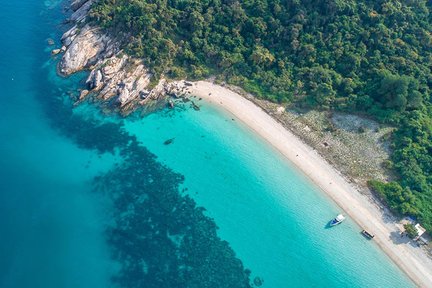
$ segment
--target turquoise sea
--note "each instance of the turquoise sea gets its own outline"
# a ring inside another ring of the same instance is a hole
[[[94,104],[86,103],[76,108],[69,99],[76,94],[84,73],[67,79],[58,78],[55,69],[57,59],[51,58],[47,38],[54,38],[58,47],[60,34],[66,27],[60,24],[64,19],[62,2],[53,0],[40,1],[34,0],[10,1],[0,0],[0,84],[0,288],[125,287],[256,287],[260,285],[273,288],[300,287],[414,287],[407,278],[372,241],[368,241],[359,234],[360,228],[349,219],[341,226],[328,230],[325,224],[341,210],[280,155],[235,119],[203,101],[198,101],[201,111],[195,111],[186,103],[173,110],[161,110],[144,117],[133,115],[126,119],[101,114]],[[172,144],[163,143],[172,138]]]

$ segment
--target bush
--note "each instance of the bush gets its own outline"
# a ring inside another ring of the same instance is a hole
[[[432,107],[431,103],[432,79],[430,75],[432,64],[432,12],[432,2],[427,0],[405,1],[381,1],[359,0],[332,1],[322,0],[309,1],[285,0],[257,0],[227,1],[174,0],[99,0],[92,6],[88,20],[117,36],[127,34],[129,38],[123,40],[125,52],[142,59],[158,80],[163,73],[172,78],[204,78],[213,73],[222,81],[239,85],[249,92],[261,98],[276,102],[292,102],[298,106],[322,109],[342,109],[348,112],[366,113],[384,123],[392,123],[397,129],[392,140],[393,152],[391,158],[394,170],[399,177],[397,182],[374,184],[375,189],[394,211],[404,214],[417,214],[427,229],[432,229]]]
[[[415,238],[418,234],[417,230],[416,229],[413,224],[405,224],[404,226],[405,230],[410,238],[412,239]]]

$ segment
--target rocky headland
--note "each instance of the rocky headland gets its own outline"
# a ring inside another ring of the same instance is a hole
[[[191,95],[192,91],[196,90],[195,82],[166,80],[162,76],[158,82],[151,81],[152,76],[141,60],[127,55],[121,48],[121,39],[115,38],[98,27],[91,26],[86,19],[92,4],[98,0],[73,0],[70,6],[72,13],[67,22],[73,26],[64,33],[61,39],[63,47],[52,50],[53,54],[64,53],[58,65],[58,70],[61,75],[68,76],[74,73],[85,70],[90,71],[78,98],[77,103],[91,97],[106,103],[111,103],[110,107],[117,109],[123,114],[127,114],[139,107],[148,107],[155,103],[164,103],[173,108],[174,103],[168,96],[177,98]],[[337,167],[350,181],[362,186],[362,191],[369,191],[366,187],[367,180],[375,178],[386,181],[392,176],[383,168],[383,164],[388,158],[389,153],[385,137],[392,129],[388,127],[380,128],[377,123],[360,117],[340,114],[339,118],[316,111],[298,114],[275,103],[258,99],[238,87],[223,84],[222,85],[250,100],[276,119],[308,144],[313,147],[331,163]],[[346,129],[338,127],[337,123],[347,124],[352,122],[353,116],[356,120],[354,124],[355,129]],[[192,101],[192,108],[199,111],[199,106]]]
[[[85,82],[85,86],[80,92],[77,103],[91,97],[103,102],[108,103],[123,114],[127,114],[139,107],[147,107],[154,103],[166,103],[171,107],[175,104],[167,96],[178,97],[189,96],[195,88],[195,83],[186,81],[170,81],[162,77],[156,84],[151,82],[152,76],[141,60],[128,56],[121,48],[121,39],[116,39],[99,28],[92,26],[85,21],[91,6],[96,0],[73,0],[71,6],[72,13],[67,22],[73,26],[64,33],[61,39],[63,46],[59,49],[54,49],[53,54],[64,53],[58,67],[60,75],[68,76],[79,71],[88,70],[89,74]],[[351,131],[336,127],[334,119],[323,115],[306,119],[309,113],[302,117],[280,105],[256,98],[237,87],[225,85],[226,87],[253,102],[284,125],[288,129],[314,148],[353,182],[362,186],[362,191],[369,191],[366,187],[366,180],[377,177],[383,181],[390,177],[383,168],[383,164],[388,158],[387,143],[381,139],[390,130],[377,127],[365,128],[369,133],[362,132],[360,128],[367,127],[368,119],[361,120],[367,124],[362,125]],[[199,110],[198,106],[192,100],[192,108]],[[351,122],[345,118],[338,122],[347,123]]]
[[[165,101],[172,106],[172,102],[167,100],[167,96],[179,97],[191,94],[212,100],[217,104],[229,106],[229,100],[222,97],[230,91],[224,89],[216,97],[219,85],[209,87],[210,83],[197,84],[185,81],[170,81],[162,77],[158,82],[151,81],[153,76],[140,59],[129,56],[121,48],[121,41],[98,27],[92,26],[85,20],[91,7],[96,0],[73,0],[71,6],[72,13],[67,22],[73,26],[61,37],[62,47],[53,50],[52,54],[62,54],[58,67],[58,72],[65,77],[80,71],[90,71],[84,86],[80,93],[78,103],[90,97],[111,104],[123,114],[127,114],[139,107],[147,106],[151,103]],[[381,127],[376,123],[360,117],[336,113],[319,113],[315,111],[297,111],[253,97],[237,87],[226,87],[252,102],[309,145],[341,173],[355,190],[365,194],[374,207],[369,209],[374,216],[369,218],[378,219],[377,227],[383,227],[382,241],[386,244],[389,233],[395,229],[396,218],[370,193],[365,184],[367,179],[376,178],[386,181],[392,177],[384,167],[389,154],[387,135],[392,132],[392,127]],[[420,268],[425,262],[424,255],[408,247],[404,253],[411,255]],[[239,107],[236,115],[247,115]],[[390,255],[400,253],[384,249]],[[198,106],[192,103],[194,109],[199,110]],[[296,162],[297,154],[291,159]],[[359,197],[353,191],[353,197]],[[393,250],[393,246],[389,245],[389,249]]]
[[[85,88],[81,90],[78,103],[91,96],[101,101],[111,103],[125,115],[138,107],[146,105],[150,102],[165,100],[167,95],[176,96],[186,95],[188,88],[187,82],[183,81],[170,82],[162,77],[157,83],[151,83],[152,75],[140,60],[126,55],[120,47],[120,41],[107,34],[97,27],[93,27],[86,22],[86,18],[91,7],[95,0],[74,0],[71,5],[72,13],[67,22],[72,24],[72,28],[65,32],[61,38],[62,48],[51,51],[53,55],[64,53],[58,65],[58,70],[61,75],[68,76],[77,72],[86,70],[90,72],[85,82]]]

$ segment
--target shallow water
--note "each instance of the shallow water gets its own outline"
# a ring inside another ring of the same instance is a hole
[[[50,37],[58,41],[62,26],[61,1],[1,1],[0,20],[1,33],[0,64],[1,101],[0,112],[0,277],[0,287],[245,287],[243,268],[251,269],[251,280],[258,276],[264,279],[264,287],[406,287],[413,286],[406,278],[373,243],[362,238],[356,225],[349,220],[334,229],[325,229],[326,222],[339,212],[338,208],[279,155],[244,127],[223,113],[205,104],[199,112],[189,108],[159,111],[141,119],[132,117],[126,120],[101,115],[95,107],[86,104],[74,109],[68,100],[69,94],[76,94],[82,74],[65,80],[55,75],[55,59],[51,59],[46,39]],[[219,229],[216,236],[214,222],[205,215],[213,218]],[[163,145],[164,141],[173,138],[171,145]],[[194,201],[206,211],[195,206]]]
[[[128,131],[137,135],[139,140],[164,163],[185,176],[185,186],[196,201],[207,209],[207,214],[213,218],[220,228],[219,232],[222,238],[227,240],[253,274],[264,278],[267,287],[363,287],[406,287],[410,285],[406,278],[378,248],[375,244],[361,236],[359,227],[348,218],[341,226],[330,229],[325,226],[331,218],[340,213],[340,209],[334,204],[303,175],[283,159],[283,157],[231,116],[203,101],[200,112],[189,109],[184,111],[166,112],[151,115],[145,119],[127,122],[126,127]],[[161,145],[167,138],[175,140],[169,145]]]

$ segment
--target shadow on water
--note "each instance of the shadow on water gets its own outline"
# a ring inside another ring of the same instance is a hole
[[[325,224],[324,229],[328,229],[336,227],[335,226],[331,226],[330,222],[331,224],[331,221],[329,221]]]
[[[79,148],[97,151],[98,154],[115,153],[121,156],[123,161],[109,172],[94,178],[94,192],[103,194],[113,201],[112,223],[106,230],[106,239],[110,246],[112,256],[120,265],[120,272],[111,278],[114,283],[123,287],[251,287],[249,277],[250,271],[244,267],[227,242],[219,238],[215,222],[204,214],[205,208],[197,207],[195,201],[180,191],[179,186],[184,181],[184,177],[158,162],[155,155],[151,154],[146,148],[140,145],[135,137],[128,134],[123,128],[121,120],[109,122],[75,112],[67,91],[75,91],[79,79],[65,80],[50,78],[54,63],[42,69],[43,63],[36,63],[35,71],[46,74],[45,81],[35,83],[38,101],[42,107],[53,129],[63,136],[73,141]]]

